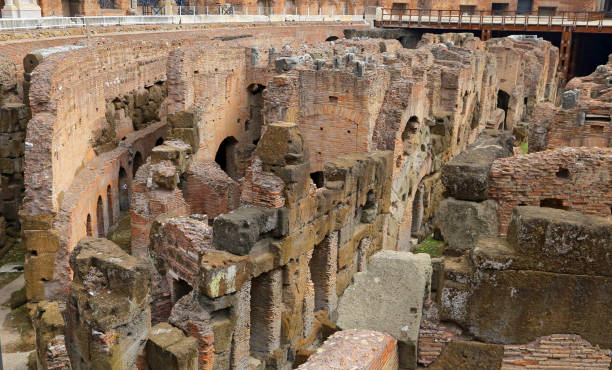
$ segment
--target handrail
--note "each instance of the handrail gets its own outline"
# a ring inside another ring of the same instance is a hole
[[[549,12],[529,12],[507,11],[478,10],[467,12],[456,9],[433,9],[411,8],[382,8],[382,16],[381,21],[398,21],[402,23],[425,25],[438,24],[441,28],[443,24],[473,25],[476,17],[480,26],[484,24],[498,24],[502,27],[509,26],[542,26],[552,27],[557,26],[576,28],[578,26],[590,27],[602,29],[607,12],[599,11],[561,11],[554,14]]]

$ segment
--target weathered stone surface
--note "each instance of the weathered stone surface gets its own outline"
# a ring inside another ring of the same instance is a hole
[[[519,256],[533,262],[533,265],[547,267],[533,269],[571,274],[598,275],[612,277],[612,219],[587,215],[576,212],[570,212],[551,208],[533,207],[518,207],[513,210],[512,218],[508,232],[508,241]]]
[[[464,369],[489,369],[493,370],[501,368],[502,361],[504,354],[504,346],[500,345],[463,341],[457,341],[447,344],[439,358],[434,363],[427,367],[428,369],[441,370]]]
[[[228,214],[224,214],[215,218],[213,226],[213,239],[215,248],[229,252],[238,255],[244,255],[249,253],[262,234],[269,233],[275,230],[278,224],[278,215],[276,209],[269,209],[258,207],[241,207]]]
[[[398,363],[397,342],[394,338],[387,334],[368,330],[344,330],[331,335],[317,351],[309,358],[307,362],[298,367],[298,369],[307,370],[334,369],[353,369],[358,370],[381,369],[397,369]]]
[[[133,368],[144,346],[150,325],[149,291],[150,281],[150,269],[144,261],[127,254],[116,245],[106,239],[84,238],[79,243],[70,257],[71,265],[74,272],[74,279],[71,285],[69,300],[67,307],[67,319],[66,342],[73,369],[107,369],[111,368],[126,369]]]
[[[193,337],[186,337],[181,330],[166,323],[161,323],[151,328],[146,345],[146,359],[150,370],[198,370],[198,341]]]
[[[345,291],[339,302],[338,309],[338,326],[343,329],[367,329],[381,331],[388,333],[398,340],[404,348],[400,348],[400,366],[411,368],[416,368],[416,349],[424,299],[429,296],[432,271],[430,257],[426,254],[416,254],[384,250],[374,255],[368,265],[367,271],[358,273],[353,276],[353,282]]]
[[[207,249],[203,251],[201,259],[200,277],[199,286],[201,291],[211,298],[215,298],[238,291],[242,286],[250,277],[252,266],[247,256],[237,256],[227,252]]]
[[[36,351],[37,363],[44,369],[59,368],[48,362],[59,363],[68,359],[68,357],[64,341],[65,324],[59,306],[57,302],[49,302],[43,301],[38,304],[32,318],[32,323],[35,330],[36,338]],[[59,350],[49,356],[48,354],[49,348],[55,348]],[[68,360],[67,367],[70,368],[70,363]]]
[[[453,197],[460,200],[479,201],[486,200],[488,196],[489,186],[489,171],[494,161],[499,158],[511,156],[513,152],[513,141],[512,136],[508,133],[498,132],[487,130],[480,135],[478,139],[463,152],[447,163],[442,169],[441,179],[449,196]]]
[[[436,216],[435,221],[440,230],[445,241],[450,249],[454,251],[461,252],[474,248],[476,241],[483,237],[492,237],[497,236],[498,232],[497,209],[497,204],[493,201],[488,200],[480,203],[458,200],[451,198],[447,198],[442,201],[439,207],[436,211]]]

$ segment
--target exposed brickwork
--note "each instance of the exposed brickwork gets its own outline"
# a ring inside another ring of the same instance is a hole
[[[491,180],[489,190],[489,197],[499,202],[498,210],[500,231],[505,236],[513,208],[520,205],[563,207],[561,208],[605,217],[611,215],[610,193],[612,189],[608,176],[612,168],[612,150],[595,148],[567,148],[499,159],[494,162],[490,172]]]
[[[206,214],[208,218],[212,219],[221,214],[230,212],[239,206],[240,200],[240,187],[238,183],[230,177],[214,161],[197,161],[191,165],[185,175],[183,190],[185,201],[190,205],[191,213]]]
[[[540,338],[536,341],[525,345],[508,345],[504,346],[504,355],[502,369],[522,369],[527,368],[548,369],[561,368],[574,369],[578,368],[601,369],[608,369],[611,363],[611,359],[609,351],[603,351],[583,339],[577,335],[566,334],[566,335],[558,334]]]
[[[331,336],[315,354],[311,356],[307,362],[299,367],[299,369],[349,369],[390,369],[397,368],[397,341],[388,334],[364,330],[346,330],[335,333]]]

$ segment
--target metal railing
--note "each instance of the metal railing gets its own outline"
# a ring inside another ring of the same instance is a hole
[[[444,10],[422,9],[383,8],[380,22],[397,22],[404,24],[431,26],[440,26],[449,24],[462,25],[507,25],[528,27],[533,26],[553,26],[574,27],[581,26],[602,28],[606,19],[606,12],[558,12],[554,14],[548,12],[544,13],[538,13],[511,11],[478,11],[468,12],[452,9]]]
[[[352,15],[353,16],[364,15],[365,9],[356,7],[352,8],[344,7],[318,7],[314,6],[306,7],[287,6],[283,7],[269,7],[253,6],[231,5],[196,6],[182,5],[177,5],[173,7],[174,15],[240,15],[255,16],[259,15],[268,16],[274,15],[315,16],[315,15],[328,16]]]

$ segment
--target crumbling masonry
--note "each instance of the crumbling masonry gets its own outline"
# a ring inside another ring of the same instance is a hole
[[[541,39],[516,36],[484,42],[470,34],[426,34],[410,49],[394,39],[372,38],[377,32],[350,31],[354,38],[323,41],[344,27],[312,25],[222,39],[189,37],[146,41],[89,40],[72,47],[40,51],[25,58],[29,69],[22,82],[12,61],[1,60],[0,91],[2,134],[12,145],[0,157],[14,167],[2,166],[3,216],[20,228],[26,248],[26,290],[29,301],[38,304],[34,320],[37,334],[36,364],[39,370],[70,362],[72,368],[207,369],[332,368],[348,357],[358,369],[456,365],[465,360],[465,368],[513,366],[528,360],[551,342],[576,358],[576,364],[609,365],[612,339],[605,323],[610,321],[611,210],[610,93],[611,64],[599,68],[591,76],[571,81],[563,92],[557,75],[558,49]],[[446,245],[442,258],[410,253],[433,237]],[[518,145],[528,139],[530,154],[515,154]],[[555,356],[548,353],[537,358],[541,365]],[[26,194],[17,217],[22,188]]]

